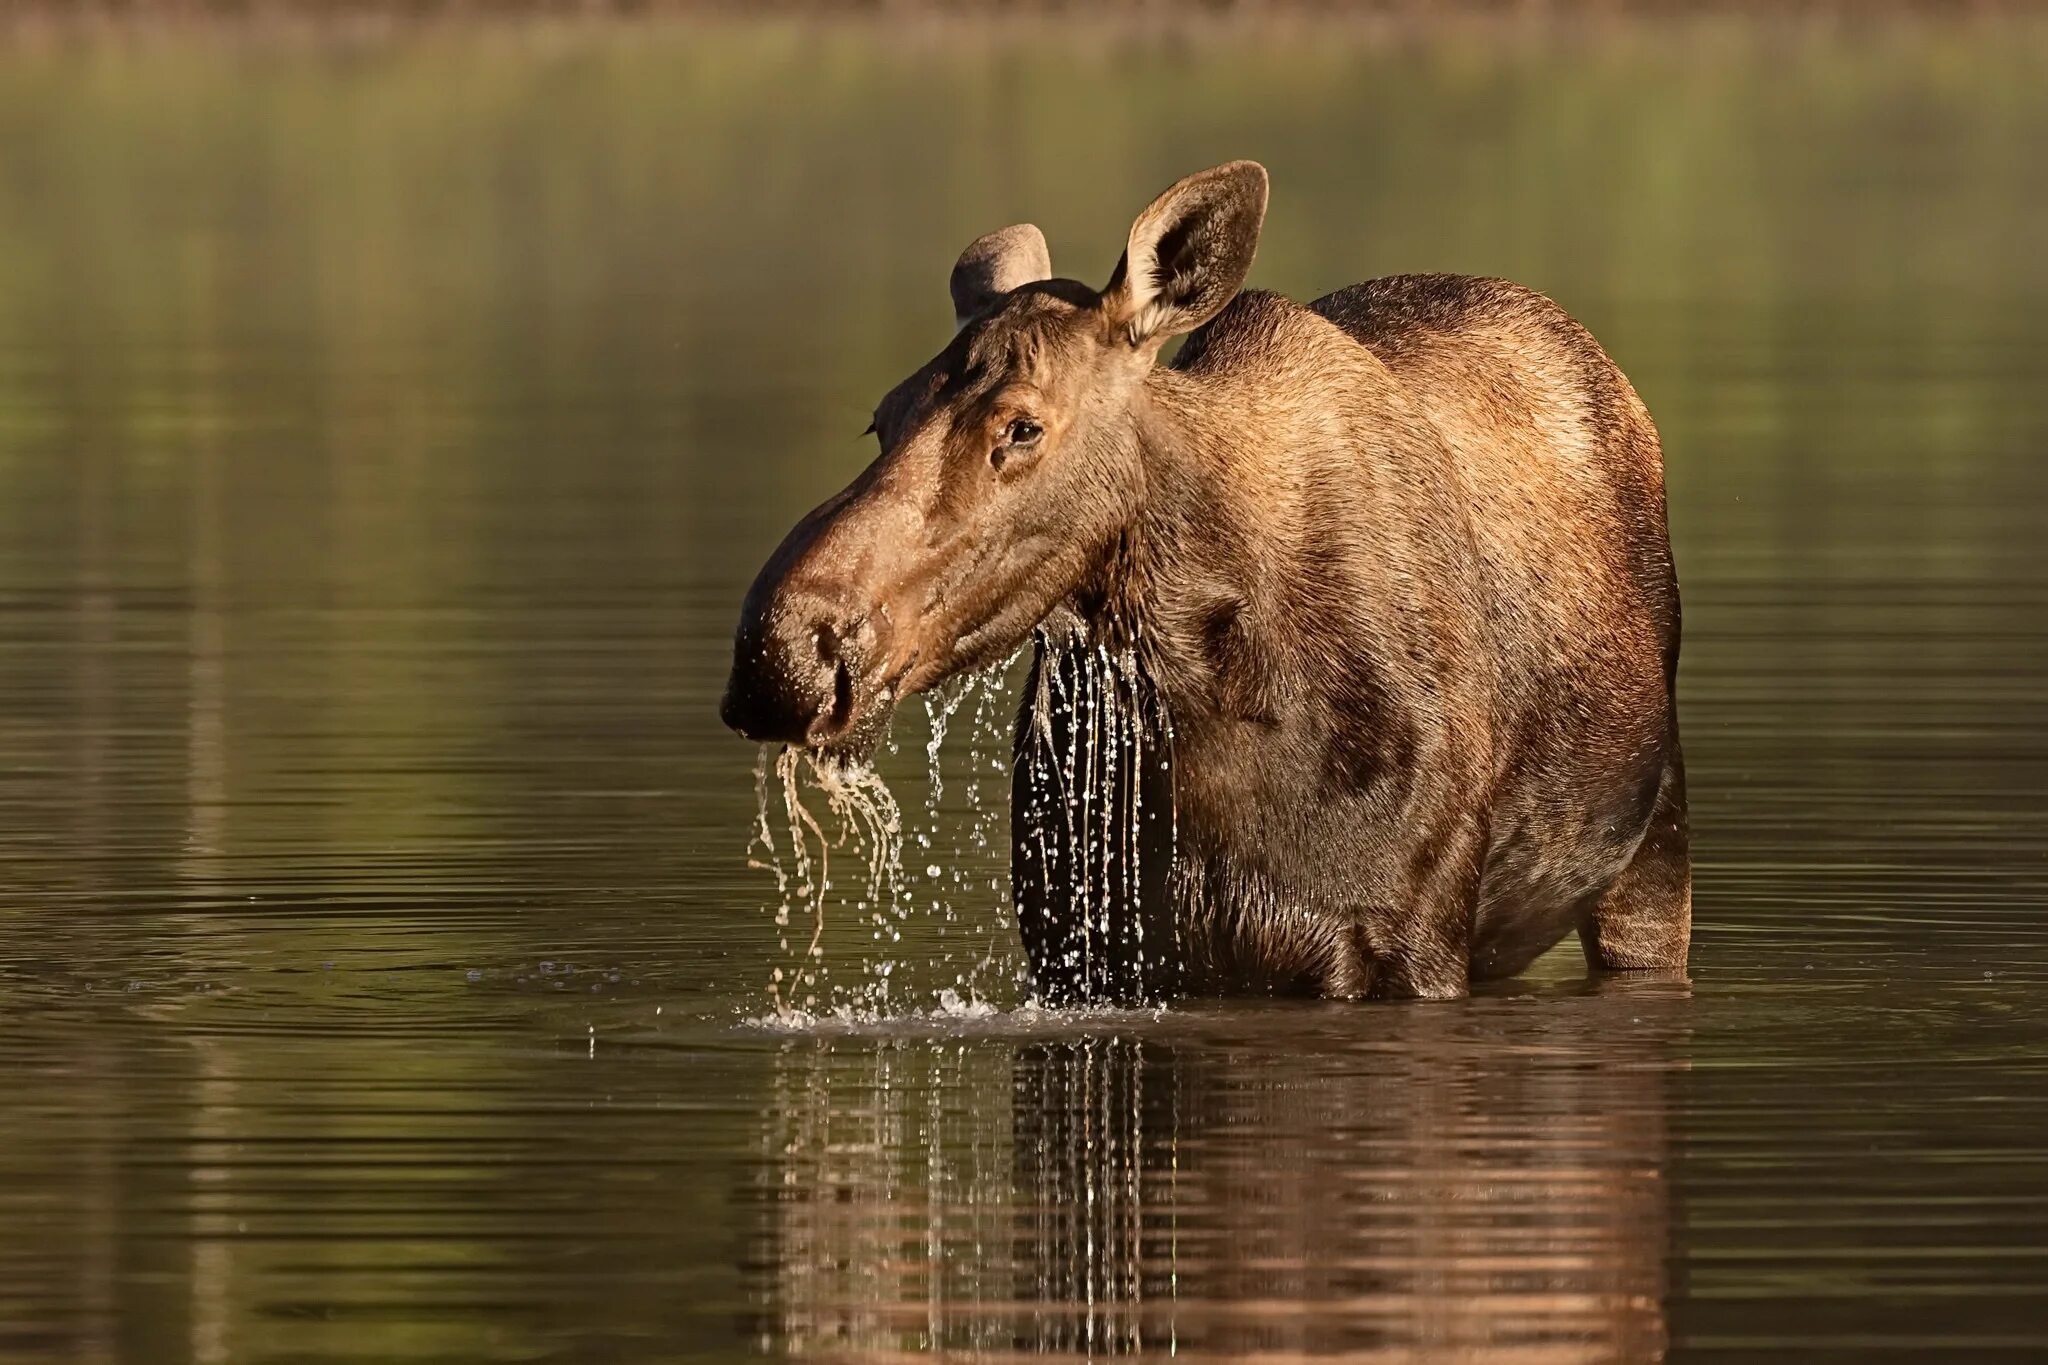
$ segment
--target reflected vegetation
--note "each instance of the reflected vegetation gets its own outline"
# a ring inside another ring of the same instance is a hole
[[[393,34],[123,28],[0,38],[0,1156],[0,1362],[674,1361],[909,1352],[1531,1360],[2040,1355],[2048,1118],[2048,544],[2047,23],[2025,18],[1858,26],[1701,22],[1208,30],[1183,40],[1084,25],[450,24]],[[1587,994],[1575,958],[1459,1005],[1054,1018],[930,1009],[939,990],[1014,1007],[1017,930],[1003,918],[1008,725],[1021,678],[961,700],[934,768],[931,713],[908,707],[882,766],[906,828],[900,904],[829,915],[821,963],[897,1020],[880,1032],[766,1033],[770,974],[808,949],[778,932],[773,876],[747,867],[755,756],[714,715],[744,582],[793,518],[860,468],[872,401],[949,334],[946,268],[975,234],[1033,218],[1062,270],[1100,282],[1136,207],[1187,169],[1250,154],[1272,168],[1275,194],[1254,283],[1307,297],[1367,275],[1440,268],[1518,277],[1565,301],[1625,367],[1663,426],[1688,629],[1681,683],[1698,847],[1694,986]]]

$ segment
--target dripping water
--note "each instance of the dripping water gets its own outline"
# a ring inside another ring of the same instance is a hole
[[[757,812],[749,863],[772,872],[778,892],[773,915],[782,962],[771,970],[769,990],[776,1018],[815,1013],[826,993],[827,967],[824,946],[828,903],[832,900],[834,852],[841,853],[841,868],[850,857],[860,873],[854,905],[879,916],[899,903],[903,888],[901,812],[892,792],[875,769],[787,749],[763,749],[756,768]],[[785,841],[776,842],[772,813],[780,806]],[[794,941],[805,942],[799,959],[788,966]],[[823,801],[824,819],[814,809],[813,793]],[[793,921],[799,911],[808,927],[807,941],[804,926]]]
[[[764,750],[756,770],[757,808],[750,859],[774,877],[773,917],[779,955],[767,985],[775,1023],[791,1027],[828,1016],[864,1022],[914,1013],[921,994],[947,1017],[977,1016],[1036,988],[1032,1005],[1129,1004],[1164,998],[1177,986],[1180,957],[1171,875],[1176,837],[1169,765],[1170,728],[1133,645],[1076,632],[1060,640],[1038,639],[1020,758],[1013,753],[1010,663],[961,678],[925,696],[924,800],[900,804],[881,771],[786,750]],[[1006,814],[1012,801],[1023,803],[1026,845],[1017,874],[1026,923],[1013,924]],[[855,969],[842,960],[835,980],[827,962],[839,949],[827,927],[842,918],[866,926],[868,944]],[[918,746],[891,742],[887,753],[896,783],[915,783],[906,761]],[[1043,971],[1026,970],[1013,927],[1034,943]]]
[[[1175,993],[1183,972],[1172,879],[1177,840],[1170,770],[1171,731],[1164,707],[1148,682],[1137,644],[1076,633],[1062,640],[1041,639],[1022,787],[1025,835],[1020,855],[1018,903],[1040,967],[1038,986],[1050,1003],[1095,1002],[1134,1003]]]
[[[1004,817],[1010,746],[1012,660],[947,684],[924,697],[926,724],[922,803],[914,798],[918,776],[902,761],[919,746],[890,740],[882,768],[843,764],[793,750],[765,748],[756,765],[757,808],[749,860],[774,878],[774,898],[768,909],[777,933],[778,957],[767,984],[772,1013],[760,1023],[799,1027],[826,1018],[867,1021],[911,1015],[920,989],[928,990],[936,1012],[950,1018],[976,1018],[997,1008],[991,998],[1021,974],[1010,924],[1006,841],[995,837]],[[848,964],[837,923],[865,925],[867,942],[856,967]],[[919,953],[925,933],[937,939],[935,952]],[[914,799],[900,803],[893,791],[908,785]],[[913,918],[922,921],[920,935],[905,937]]]

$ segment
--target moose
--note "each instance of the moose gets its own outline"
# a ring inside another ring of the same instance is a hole
[[[722,719],[743,737],[855,762],[871,754],[899,701],[1034,646],[1012,770],[1012,892],[1035,991],[1049,1002],[1119,1002],[1208,993],[1442,999],[1520,970],[1575,929],[1591,971],[1683,971],[1688,957],[1691,894],[1686,791],[1674,699],[1681,622],[1657,430],[1636,391],[1587,330],[1544,295],[1502,280],[1433,273],[1377,278],[1302,304],[1245,285],[1269,201],[1266,169],[1240,160],[1181,179],[1142,211],[1104,288],[1054,276],[1040,230],[1014,225],[970,243],[950,276],[956,335],[874,409],[879,458],[789,532],[745,596]],[[1142,739],[1111,782],[1094,760],[1109,732]]]

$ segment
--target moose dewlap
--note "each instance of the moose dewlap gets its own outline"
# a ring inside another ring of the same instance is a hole
[[[1179,993],[1292,992],[1344,996],[1458,996],[1473,979],[1513,973],[1574,929],[1597,970],[1682,969],[1691,904],[1684,782],[1673,696],[1680,627],[1657,432],[1633,388],[1588,332],[1545,297],[1502,280],[1404,275],[1351,286],[1306,305],[1243,287],[1267,206],[1264,168],[1238,161],[1181,180],[1141,213],[1104,288],[1055,277],[1039,231],[1015,225],[970,244],[951,276],[958,333],[876,406],[877,460],[799,524],[769,559],[743,604],[723,718],[745,736],[846,757],[870,752],[900,700],[1036,641],[1033,673],[1019,717],[1012,812],[1014,895],[1037,990],[1048,1000],[1159,998]],[[1112,777],[1080,756],[1115,751],[1158,756]],[[1164,367],[1159,349],[1180,333],[1188,340]]]

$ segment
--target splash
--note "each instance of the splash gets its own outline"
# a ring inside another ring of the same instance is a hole
[[[968,999],[952,988],[941,989],[930,1009],[913,1008],[893,1014],[877,1010],[865,1010],[841,1002],[818,1013],[801,1010],[783,1010],[742,1021],[745,1026],[778,1032],[804,1033],[856,1030],[864,1026],[906,1023],[944,1024],[985,1022],[1002,1016],[1006,1013],[987,1000]],[[1011,1014],[1018,1019],[1036,1018],[1037,1006],[1029,1005]]]
[[[811,1012],[798,1009],[767,1012],[738,1020],[739,1027],[782,1036],[890,1036],[911,1038],[964,1035],[999,1037],[1063,1037],[1105,1029],[1140,1029],[1165,1023],[1169,1012],[1162,1006],[1127,1007],[1099,1005],[1053,1009],[1032,998],[1005,1008],[985,999],[969,999],[953,988],[942,988],[929,1006],[911,1006],[886,1010],[841,1002]]]
[[[1008,875],[987,865],[999,847],[992,837],[1004,807],[988,778],[1006,774],[1009,662],[961,678],[926,696],[925,800],[914,800],[916,779],[891,762],[891,778],[874,766],[844,764],[793,750],[763,748],[756,765],[756,813],[749,850],[749,863],[774,877],[773,919],[781,955],[767,986],[774,1014],[795,1021],[845,1014],[884,1018],[917,996],[933,969],[954,973],[944,991],[979,1007],[1016,956],[1008,927]],[[850,968],[841,923],[866,925],[869,947]],[[914,799],[900,804],[891,787],[908,782]],[[964,740],[965,780],[948,786],[948,769],[958,775]],[[935,953],[916,952],[926,934],[939,939]],[[892,736],[884,761],[907,755]],[[927,922],[918,934],[905,937],[913,917]]]
[[[1170,868],[1174,842],[1163,709],[1146,684],[1136,648],[1071,636],[1057,643],[1041,637],[1021,742],[1014,734],[1011,661],[957,680],[925,696],[926,742],[890,740],[884,756],[896,783],[917,783],[904,761],[923,748],[924,800],[899,803],[881,771],[786,750],[764,749],[756,768],[757,809],[749,860],[775,877],[773,915],[781,954],[767,985],[774,1016],[792,1025],[916,1017],[916,1001],[955,999],[968,1009],[1002,1009],[1029,995],[1033,981],[1018,951],[1018,927],[1032,940],[1047,1004],[1136,1003],[1168,993],[1159,985],[1178,958],[1163,868]],[[1032,842],[1012,870],[1006,796],[1022,803]],[[841,923],[865,924],[869,946],[850,967]],[[1012,917],[1012,876],[1030,913],[1022,926]],[[1023,769],[1013,773],[1012,748],[1021,748]]]

